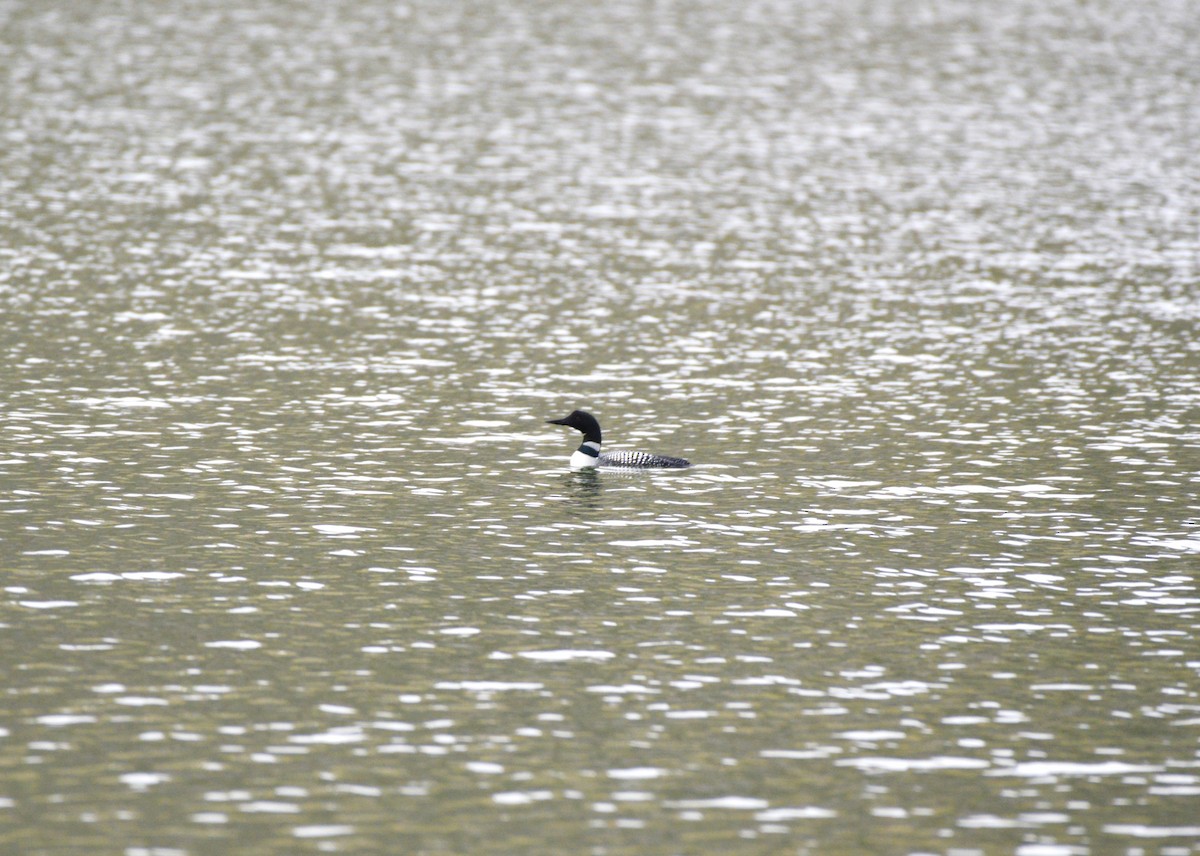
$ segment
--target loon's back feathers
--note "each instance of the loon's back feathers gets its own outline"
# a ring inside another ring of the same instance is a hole
[[[599,422],[589,413],[577,409],[564,419],[546,420],[550,424],[566,425],[584,434],[583,444],[571,455],[570,464],[573,469],[592,468],[599,466],[645,469],[654,468],[686,468],[692,466],[688,460],[681,458],[657,455],[638,451],[622,451],[600,454],[602,435]]]
[[[682,458],[658,455],[639,451],[618,451],[599,455],[598,466],[633,468],[686,468],[691,466],[690,461]]]

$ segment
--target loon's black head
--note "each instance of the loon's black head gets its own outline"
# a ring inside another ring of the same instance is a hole
[[[561,419],[547,420],[547,424],[555,424],[567,426],[576,429],[584,434],[584,441],[591,441],[597,443],[602,443],[601,429],[598,421],[589,413],[579,410],[575,410],[568,416]]]

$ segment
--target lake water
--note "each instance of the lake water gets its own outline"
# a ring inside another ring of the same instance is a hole
[[[1200,854],[1200,18],[1190,2],[571,2],[289,2],[0,0],[0,776],[0,852],[27,854],[403,853]],[[601,417],[607,446],[687,456],[698,465],[680,473],[568,472],[577,433],[543,423],[581,407]]]

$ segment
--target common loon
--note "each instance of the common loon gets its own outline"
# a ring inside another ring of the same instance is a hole
[[[582,432],[584,436],[582,444],[572,455],[569,462],[572,469],[595,468],[599,466],[643,469],[658,468],[686,468],[691,466],[690,461],[681,458],[657,455],[643,452],[621,451],[604,454],[600,452],[602,437],[599,422],[589,413],[580,410],[576,410],[563,419],[546,420],[548,424],[564,425]]]

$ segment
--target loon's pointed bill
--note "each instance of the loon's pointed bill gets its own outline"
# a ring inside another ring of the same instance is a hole
[[[547,424],[562,425],[576,429],[584,435],[582,444],[572,455],[569,462],[572,469],[607,467],[647,469],[666,468],[678,469],[691,467],[690,461],[682,458],[658,455],[642,452],[622,451],[601,455],[602,432],[598,421],[589,413],[577,409],[565,418],[546,420]]]

